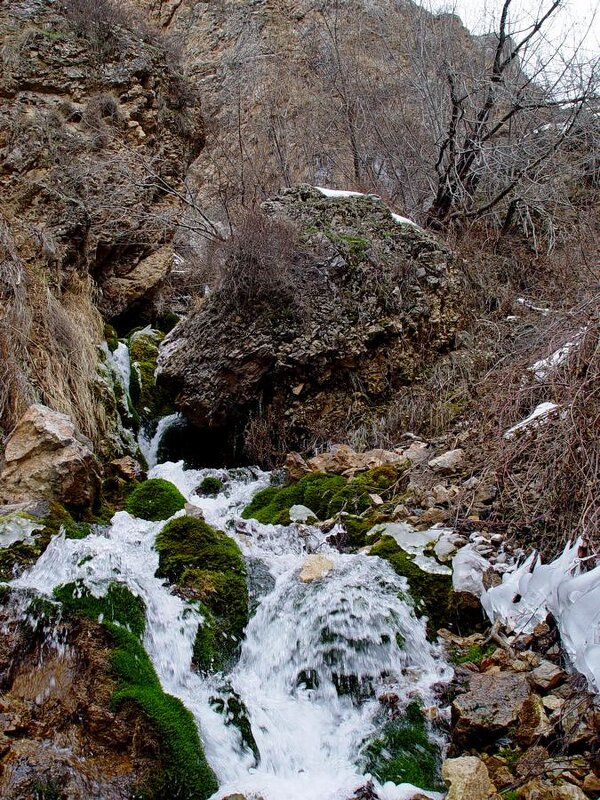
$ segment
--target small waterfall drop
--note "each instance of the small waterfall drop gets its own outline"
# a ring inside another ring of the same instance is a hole
[[[379,693],[392,691],[405,701],[416,695],[430,703],[434,684],[451,676],[436,646],[426,640],[424,622],[416,618],[406,596],[406,582],[382,560],[359,554],[343,555],[329,547],[321,530],[305,526],[274,526],[239,519],[240,511],[257,491],[269,484],[269,475],[259,470],[186,470],[181,462],[158,465],[149,474],[174,482],[187,499],[201,507],[206,521],[237,539],[245,556],[266,568],[272,577],[248,626],[239,661],[228,675],[203,676],[191,670],[192,650],[200,613],[155,576],[159,558],[152,544],[163,523],[140,520],[120,511],[109,526],[77,541],[57,536],[33,567],[12,583],[13,587],[50,595],[56,586],[80,579],[96,596],[104,593],[112,580],[122,581],[145,602],[147,621],[144,644],[165,691],[181,699],[197,720],[207,757],[221,785],[213,800],[237,793],[266,800],[349,800],[366,779],[360,765],[361,745],[376,733]],[[214,697],[223,697],[225,683],[245,703],[260,757],[259,763],[215,706]],[[304,583],[298,577],[308,553],[323,553],[332,565],[327,577]],[[194,490],[206,475],[220,476],[225,482],[224,490],[215,497],[199,497]],[[375,784],[381,800],[405,800],[415,792],[414,787]]]

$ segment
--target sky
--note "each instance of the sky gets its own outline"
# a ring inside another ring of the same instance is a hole
[[[600,58],[600,13],[598,0],[565,0],[563,7],[557,11],[548,30],[548,38],[555,46],[560,44],[565,57],[577,50],[579,55],[588,58]],[[420,0],[421,5],[434,11],[452,10],[460,16],[467,27],[474,33],[482,33],[494,28],[493,20],[499,18],[499,12],[502,6],[502,0]],[[514,23],[520,24],[530,22],[538,16],[540,9],[542,13],[550,7],[552,0],[513,0],[511,17]]]

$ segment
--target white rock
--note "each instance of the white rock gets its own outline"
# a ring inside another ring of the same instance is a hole
[[[438,472],[451,472],[456,470],[462,462],[464,457],[464,451],[460,448],[454,450],[448,451],[435,458],[428,461],[429,468]]]
[[[321,554],[312,554],[307,557],[300,573],[299,578],[302,582],[309,583],[324,577],[334,568],[334,561]]]
[[[298,504],[292,506],[289,510],[289,517],[292,522],[301,523],[305,523],[318,519],[313,511],[305,505]]]

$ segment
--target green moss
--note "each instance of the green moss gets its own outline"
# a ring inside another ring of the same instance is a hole
[[[155,546],[159,554],[159,568],[157,574],[186,589],[186,595],[198,601],[204,621],[199,627],[194,646],[194,661],[201,670],[223,670],[237,654],[249,614],[248,597],[243,558],[237,544],[223,533],[212,528],[202,520],[191,517],[180,517],[167,523],[156,539]]]
[[[180,321],[181,317],[172,311],[168,310],[157,320],[156,324],[158,328],[162,333],[166,334],[170,332],[178,323]]]
[[[439,769],[441,761],[438,747],[429,738],[426,724],[420,706],[417,702],[411,702],[402,718],[387,723],[380,737],[369,744],[365,752],[368,770],[381,782],[391,781],[395,783],[407,782],[423,789],[436,790],[445,788],[440,779]]]
[[[145,481],[135,488],[127,498],[125,505],[127,512],[139,518],[155,521],[167,519],[185,506],[185,499],[174,484],[158,477]]]
[[[47,782],[41,781],[36,781],[31,787],[31,796],[32,800],[64,800],[65,796],[58,783],[54,781]]]
[[[354,235],[342,234],[329,230],[326,234],[332,243],[337,246],[349,256],[360,261],[364,256],[365,252],[371,245],[369,239],[359,236]]]
[[[517,747],[512,747],[506,746],[498,749],[497,755],[501,758],[505,760],[507,765],[510,767],[514,766],[522,755],[522,751]]]
[[[397,574],[407,577],[411,595],[417,610],[427,615],[428,619],[428,633],[433,636],[439,627],[446,625],[455,612],[454,593],[452,587],[452,577],[448,575],[434,574],[423,571],[414,562],[411,556],[402,550],[395,540],[389,536],[384,536],[373,545],[370,552],[371,556],[378,556],[388,561]]]
[[[478,645],[471,645],[466,651],[457,649],[451,653],[450,659],[453,663],[458,664],[471,663],[479,665],[484,658],[490,655],[497,649],[495,645],[490,645],[485,649]]]
[[[114,644],[110,657],[110,669],[118,684],[110,700],[115,711],[125,702],[135,703],[146,717],[160,740],[162,772],[144,794],[154,800],[165,800],[176,797],[185,800],[205,800],[215,792],[218,786],[215,776],[206,761],[193,717],[178,699],[163,692],[152,664],[140,640],[145,627],[144,606],[124,585],[112,583],[104,598],[93,598],[81,585],[71,584],[56,588],[55,595],[62,603],[66,614],[102,619],[103,626],[109,633]]]
[[[215,496],[223,490],[224,486],[223,481],[216,477],[206,476],[202,481],[196,490],[198,494],[206,496]]]
[[[214,529],[201,519],[185,516],[169,521],[157,536],[155,546],[159,554],[159,568],[156,575],[163,577],[174,583],[180,582],[184,571],[192,569],[222,571],[231,571],[239,575],[245,575],[244,563],[239,548],[233,539]]]
[[[72,583],[57,587],[54,591],[54,596],[62,605],[65,612],[69,614],[77,614],[95,620],[102,618],[104,622],[119,624],[138,636],[143,634],[145,627],[145,609],[143,601],[134,595],[122,583],[111,583],[105,595],[99,598],[94,597],[81,583]]]
[[[302,504],[311,509],[319,519],[328,519],[344,511],[355,518],[369,510],[372,506],[371,494],[391,495],[404,474],[404,466],[384,465],[360,474],[349,480],[341,476],[322,473],[312,473],[295,482],[282,487],[269,487],[257,493],[251,502],[242,513],[243,518],[254,518],[265,524],[289,524],[289,509],[296,504]],[[347,532],[357,543],[352,546],[361,546],[364,542],[364,535],[373,523],[359,525],[358,519],[346,518],[351,529]]]
[[[347,534],[347,545],[351,547],[358,548],[363,547],[366,543],[366,538],[368,531],[372,528],[373,523],[370,519],[354,515],[346,515],[341,518],[341,522]]]
[[[195,647],[196,663],[199,668],[207,670],[223,670],[231,661],[239,648],[249,616],[247,585],[244,577],[230,570],[225,572],[201,569],[188,569],[182,574],[181,585],[194,591],[194,597],[200,600],[209,613],[204,624],[199,627],[199,638]]]
[[[226,696],[211,697],[209,702],[218,712],[224,716],[226,725],[232,725],[236,727],[240,733],[241,739],[246,748],[254,754],[256,765],[260,761],[260,756],[257,744],[253,734],[248,715],[247,708],[239,696],[230,686],[225,686],[223,692]]]
[[[152,333],[132,335],[129,344],[132,369],[131,370],[129,393],[134,408],[143,423],[158,419],[173,412],[174,408],[169,394],[163,389],[157,386],[155,380],[159,345],[164,335],[156,331]]]
[[[118,334],[114,327],[108,324],[105,324],[104,329],[104,337],[107,343],[108,347],[111,352],[115,352],[118,346],[119,342],[118,338]]]
[[[197,606],[203,617],[203,621],[198,627],[193,646],[193,663],[199,670],[208,672],[217,671],[219,670],[224,659],[221,659],[217,643],[217,624],[215,618],[205,604],[198,602]]]

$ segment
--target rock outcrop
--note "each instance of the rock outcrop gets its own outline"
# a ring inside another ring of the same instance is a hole
[[[98,499],[101,482],[101,469],[89,440],[77,431],[71,419],[67,416],[41,405],[33,405],[27,411],[9,437],[5,451],[5,467],[0,476],[0,497],[3,502],[14,503],[43,499],[53,500],[71,509],[82,511],[91,509]]]
[[[246,443],[259,433],[273,451],[278,443],[301,448],[368,423],[402,386],[418,378],[439,353],[451,347],[459,316],[459,282],[453,256],[444,244],[415,225],[397,222],[384,204],[373,196],[327,197],[313,187],[303,186],[285,191],[261,207],[275,225],[287,222],[294,244],[287,253],[272,254],[278,273],[269,277],[278,285],[254,288],[246,304],[242,295],[233,309],[225,290],[217,291],[166,339],[158,380],[177,393],[176,405],[198,428],[246,431]],[[254,254],[245,251],[242,241],[235,255],[235,267],[242,280],[255,268]],[[251,274],[252,281],[268,279]]]
[[[0,393],[0,430],[8,431],[28,406],[42,395],[44,402],[70,414],[86,434],[98,442],[109,425],[101,406],[95,381],[99,362],[97,346],[103,339],[102,315],[110,320],[149,309],[173,261],[171,243],[182,206],[177,196],[188,166],[203,145],[203,131],[198,100],[185,81],[173,51],[141,24],[141,18],[112,3],[53,3],[33,1],[4,3],[0,9],[0,252],[0,359],[3,365]]]

